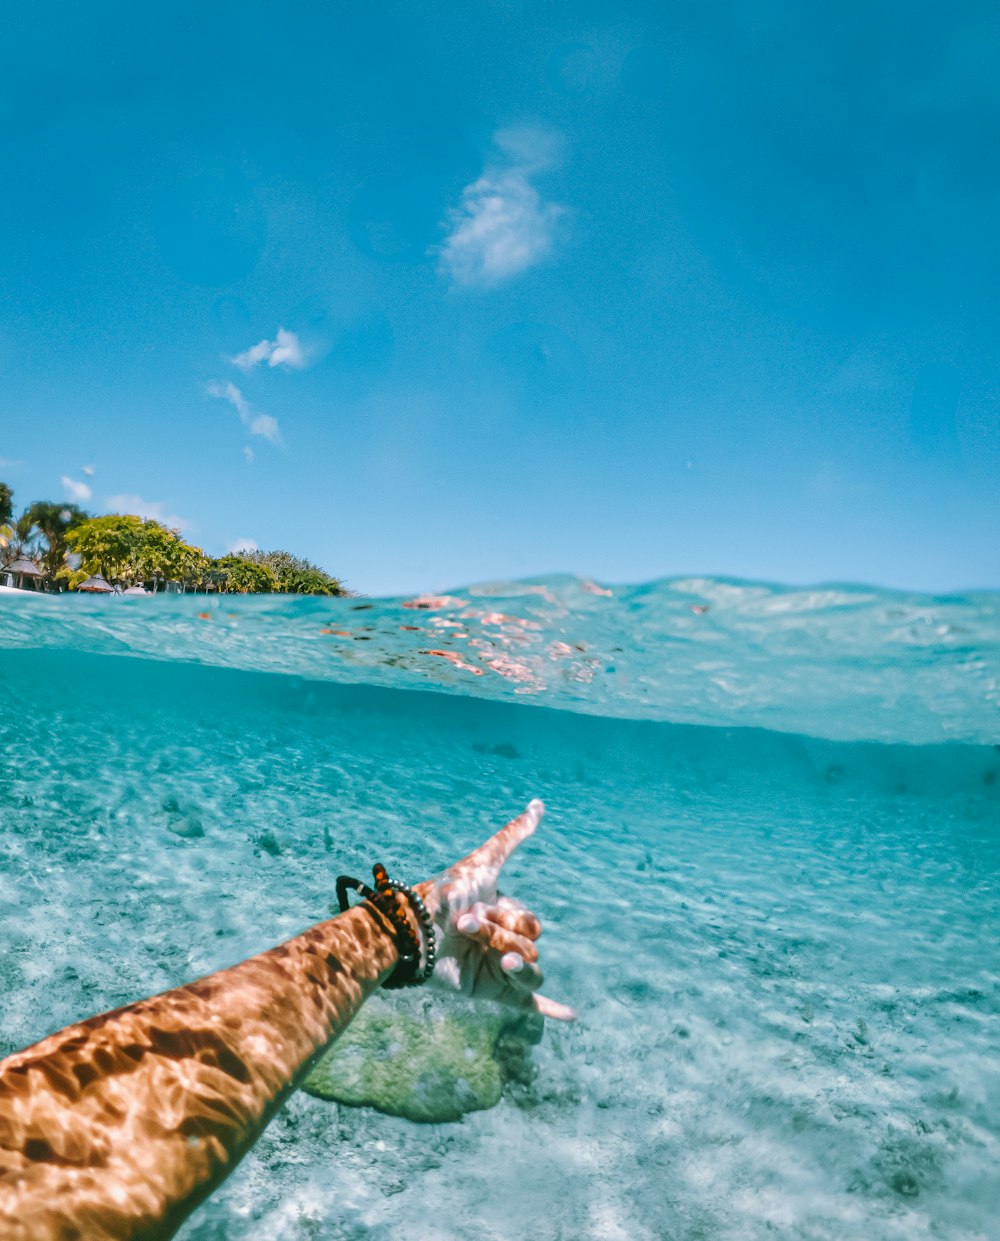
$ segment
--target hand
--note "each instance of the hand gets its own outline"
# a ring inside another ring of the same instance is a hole
[[[496,892],[500,870],[516,847],[534,832],[545,810],[542,802],[534,799],[523,813],[509,823],[484,844],[439,877],[417,886],[436,925],[438,958],[432,982],[476,999],[487,999],[520,1009],[530,1009],[559,1020],[573,1020],[575,1011],[538,993],[544,977],[538,967],[537,940],[541,932],[540,922],[523,904]]]

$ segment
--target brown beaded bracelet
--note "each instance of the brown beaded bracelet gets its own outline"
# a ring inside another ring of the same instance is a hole
[[[399,959],[397,967],[382,985],[387,990],[419,985],[428,981],[433,974],[436,958],[436,941],[433,922],[421,897],[412,889],[389,877],[384,867],[379,862],[372,867],[376,890],[353,877],[342,875],[336,879],[337,896],[342,913],[349,908],[347,889],[354,889],[389,921],[394,930]],[[400,901],[401,896],[408,901],[423,932],[425,944],[424,967],[420,969],[420,945]]]

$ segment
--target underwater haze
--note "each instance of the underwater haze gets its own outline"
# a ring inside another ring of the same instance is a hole
[[[413,1240],[759,1241],[776,1236],[814,1241],[992,1241],[1000,1208],[1000,594],[922,596],[847,585],[809,590],[697,577],[619,588],[557,576],[396,600],[165,596],[133,599],[0,594],[0,767],[1,1055],[73,1021],[190,980],[275,944],[330,914],[338,872],[362,873],[376,858],[407,882],[444,868],[539,796],[548,809],[540,830],[508,863],[504,885],[542,916],[546,992],[579,1010],[575,1024],[548,1023],[529,1073],[508,1084],[497,1107],[431,1126],[296,1093],[227,1183],[180,1230],[184,1241],[355,1241],[402,1225]]]

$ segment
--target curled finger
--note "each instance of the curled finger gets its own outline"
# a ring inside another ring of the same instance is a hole
[[[533,942],[525,937],[508,930],[488,917],[488,907],[476,905],[457,919],[456,926],[459,932],[502,954],[515,953],[521,956],[527,963],[537,961],[538,952]]]
[[[531,940],[538,939],[542,929],[539,919],[525,906],[512,898],[500,895],[494,904],[488,906],[488,916],[490,920],[521,936]]]

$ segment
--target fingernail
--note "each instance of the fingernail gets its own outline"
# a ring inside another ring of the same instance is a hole
[[[521,956],[517,953],[513,952],[509,952],[502,957],[500,963],[503,970],[508,973],[518,973],[524,968],[524,962]]]
[[[468,914],[464,914],[458,919],[457,926],[460,931],[467,934],[474,934],[479,931],[480,927],[479,921],[474,915]]]

